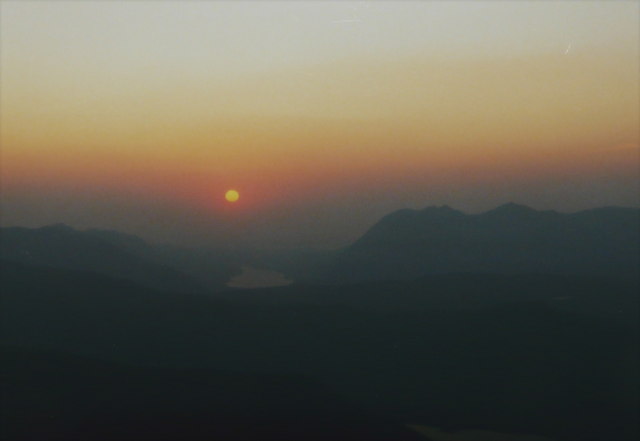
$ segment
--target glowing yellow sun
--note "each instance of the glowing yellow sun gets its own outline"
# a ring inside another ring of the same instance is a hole
[[[238,201],[239,197],[239,195],[238,191],[234,190],[228,190],[225,195],[225,199],[229,202],[234,202]]]

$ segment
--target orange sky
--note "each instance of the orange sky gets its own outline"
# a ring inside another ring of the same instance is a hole
[[[512,199],[538,208],[579,209],[597,205],[637,205],[640,104],[638,43],[637,4],[630,2],[616,5],[567,3],[557,6],[501,6],[497,3],[449,7],[443,2],[406,3],[356,2],[326,6],[316,3],[265,2],[263,13],[287,18],[279,31],[275,22],[256,21],[260,14],[224,2],[183,6],[152,2],[120,2],[116,4],[63,2],[57,7],[46,2],[2,2],[2,151],[3,223],[40,223],[54,221],[140,230],[148,217],[173,216],[172,227],[158,227],[153,239],[178,238],[175,231],[191,229],[184,237],[207,237],[207,225],[242,224],[247,237],[265,235],[268,228],[291,229],[290,244],[345,243],[390,209],[444,202],[465,210],[482,210]],[[222,199],[226,188],[238,188],[242,200],[230,208]],[[314,238],[304,231],[324,220],[323,236]],[[449,26],[433,31],[432,15],[450,19]],[[212,34],[207,20],[225,22],[219,35]],[[99,201],[107,195],[113,202],[109,209]],[[395,17],[395,25],[380,20],[381,16]],[[136,210],[145,203],[161,208]]]

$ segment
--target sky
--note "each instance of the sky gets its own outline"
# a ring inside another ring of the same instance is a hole
[[[80,228],[111,228],[139,235],[151,241],[203,245],[337,248],[354,241],[382,216],[396,209],[446,204],[466,212],[480,212],[511,201],[537,208],[568,212],[602,206],[640,206],[640,3],[633,1],[409,1],[235,1],[1,1],[0,6],[0,192],[1,224],[35,227],[60,222]],[[236,204],[223,200],[228,188],[241,193]]]

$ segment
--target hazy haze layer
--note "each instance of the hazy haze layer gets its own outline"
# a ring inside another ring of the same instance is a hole
[[[512,200],[544,209],[574,210],[605,205],[639,205],[639,5],[634,2],[103,2],[2,2],[1,47],[2,224],[35,226],[53,222],[122,229],[156,240],[207,243],[223,240],[242,245],[337,246],[353,240],[382,215],[394,209],[446,203],[465,210],[478,211]],[[231,207],[222,200],[227,188],[239,189],[241,200]]]

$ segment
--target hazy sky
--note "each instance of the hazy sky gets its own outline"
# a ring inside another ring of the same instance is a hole
[[[334,2],[23,1],[1,1],[1,132],[2,224],[36,226],[60,221],[79,227],[116,228],[154,240],[208,243],[220,237],[237,244],[334,247],[351,242],[382,215],[399,208],[444,204],[475,213],[512,200],[539,208],[569,211],[606,205],[640,206],[639,154],[640,108],[640,3],[633,1],[495,1]],[[240,191],[240,201],[231,206],[222,197],[229,187]]]

